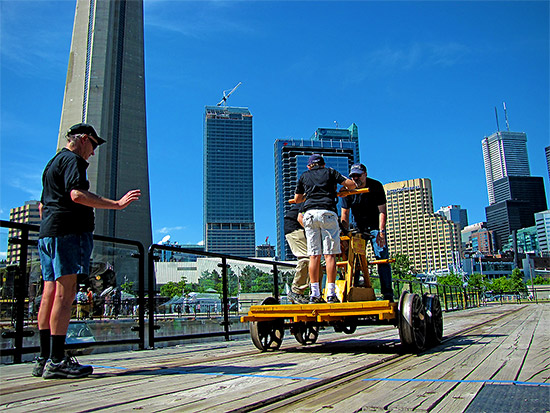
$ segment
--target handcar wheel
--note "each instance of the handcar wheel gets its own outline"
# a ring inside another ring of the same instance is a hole
[[[427,293],[423,295],[423,303],[427,317],[426,322],[426,346],[433,346],[438,344],[442,341],[443,333],[443,324],[442,309],[438,295],[430,294]]]
[[[342,332],[346,334],[353,334],[356,330],[357,326],[356,322],[349,322],[340,321],[333,323],[334,332]]]
[[[400,297],[399,306],[399,333],[402,344],[414,352],[422,351],[425,347],[426,341],[426,316],[421,297],[417,294],[415,294],[404,291]]]
[[[273,351],[279,349],[282,343],[284,332],[284,319],[274,319],[276,320],[250,322],[250,333],[253,344],[261,351]],[[267,297],[262,303],[262,305],[276,305],[280,303],[273,297]]]
[[[296,323],[291,327],[291,331],[294,335],[296,339],[300,344],[305,345],[309,345],[314,344],[317,340],[319,332],[319,328],[316,324],[308,322],[305,323],[301,322],[300,323]]]

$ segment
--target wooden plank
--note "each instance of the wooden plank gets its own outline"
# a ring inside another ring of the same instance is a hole
[[[248,338],[229,343],[190,345],[145,351],[98,354],[82,357],[80,362],[113,367],[111,369],[97,368],[97,373],[84,380],[45,380],[29,377],[32,365],[0,366],[0,384],[3,394],[0,409],[12,411],[66,411],[102,409],[120,412],[133,410],[226,411],[302,388],[315,380],[306,380],[306,376],[319,379],[332,378],[398,352],[398,329],[388,326],[361,327],[354,335],[335,334],[327,330],[321,332],[320,339],[329,341],[308,347],[297,347],[292,336],[288,334],[281,351],[273,353],[256,353]],[[533,306],[498,306],[444,314],[445,334],[449,335],[477,322],[487,322],[480,333],[463,334],[450,343],[415,357],[406,357],[369,374],[371,378],[417,379],[426,381],[387,381],[372,382],[358,380],[302,400],[293,411],[315,411],[331,405],[334,411],[346,411],[389,406],[396,409],[414,406],[419,410],[433,410],[460,411],[476,396],[481,384],[445,382],[446,379],[459,379],[488,375],[507,377],[514,371],[521,376],[522,369],[529,370],[532,377],[540,377],[535,361],[548,363],[548,357],[534,349],[539,341],[547,343],[548,335],[541,322],[549,313],[550,306],[539,306],[545,310],[535,314]],[[523,353],[523,363],[509,362],[505,357],[514,357]],[[509,321],[495,320],[502,314],[510,314],[519,309]]]

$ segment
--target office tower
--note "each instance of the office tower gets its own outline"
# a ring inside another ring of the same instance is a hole
[[[36,225],[40,225],[39,201],[32,200],[27,202],[22,206],[10,209],[9,220],[12,222],[22,223]],[[7,251],[7,263],[17,263],[20,261],[21,245],[16,243],[9,243]],[[27,252],[29,260],[30,258],[38,259],[38,252],[36,246],[29,246]],[[9,239],[18,239],[21,235],[21,230],[9,229]],[[38,240],[38,232],[29,232],[29,240],[36,241]]]
[[[480,251],[484,255],[491,255],[496,251],[495,246],[495,233],[485,228],[483,228],[471,234],[470,241],[471,239],[471,250],[474,252]]]
[[[347,177],[350,168],[358,158],[357,146],[354,141],[347,139],[324,139],[320,140],[276,139],[274,146],[275,169],[276,211],[277,235],[277,248],[280,260],[289,260],[294,258],[285,240],[284,233],[284,216],[290,207],[288,200],[294,197],[297,180],[307,169],[307,162],[310,155],[314,153],[318,153],[323,155],[327,167],[331,167]]]
[[[548,147],[545,147],[545,152],[547,168],[549,176],[549,181],[550,179],[550,146],[546,146]]]
[[[516,231],[516,240],[515,240],[518,252],[521,253],[533,253],[538,254],[540,249],[539,244],[537,237],[537,227],[535,226],[520,229]],[[506,251],[514,251],[514,244],[513,233],[508,238],[506,244],[502,247]]]
[[[500,131],[482,139],[482,147],[484,160],[489,202],[490,206],[495,203],[494,186],[494,182],[504,177],[511,176],[530,176],[530,172],[526,144],[527,138],[525,133],[521,132],[514,132]]]
[[[336,128],[318,128],[310,138],[312,140],[319,140],[323,141],[334,140],[347,140],[351,141],[355,143],[355,149],[356,157],[354,163],[360,163],[359,149],[359,145],[358,128],[354,122],[350,127],[346,129]]]
[[[276,254],[275,250],[275,246],[273,246],[269,244],[264,244],[256,246],[256,258],[274,258]]]
[[[387,226],[389,251],[393,255],[402,254],[408,257],[417,271],[422,272],[427,272],[444,269],[452,269],[456,271],[460,261],[461,244],[458,225],[444,217],[434,213],[431,181],[426,178],[421,178],[385,184],[387,199]]]
[[[141,241],[146,249],[152,242],[146,125],[143,26],[143,0],[116,0],[110,1],[88,0],[77,0],[76,9],[58,143],[58,150],[66,145],[65,133],[71,125],[81,122],[92,124],[106,143],[98,148],[95,155],[90,158],[88,172],[90,191],[112,199],[119,199],[129,190],[139,188],[142,194],[141,199],[122,211],[95,209],[95,234]],[[136,272],[136,259],[129,259],[127,269],[116,266],[126,259],[116,258],[117,252],[98,242],[94,250],[94,261],[115,263],[115,270]]]
[[[487,220],[488,228],[496,232],[496,240],[498,248],[502,248],[506,242],[512,231],[517,230],[535,225],[534,213],[546,210],[547,208],[544,185],[542,177],[518,176],[507,176],[494,182],[494,195],[495,203],[485,208]]]
[[[539,245],[540,250],[542,253],[547,255],[550,254],[550,210],[546,210],[541,212],[535,213],[535,219],[537,234]]]
[[[468,225],[467,210],[460,207],[460,205],[451,205],[445,206],[440,208],[436,213],[443,216],[459,225],[459,230],[463,229]]]
[[[479,252],[483,253],[485,255],[490,255],[496,252],[495,232],[487,229],[487,223],[485,222],[478,223],[466,226],[461,232],[461,236],[463,255],[469,254],[470,255]]]
[[[253,142],[252,115],[247,108],[216,106],[206,106],[204,120],[204,208],[205,227],[204,228],[206,251],[248,257],[255,257],[255,235],[253,189]]]

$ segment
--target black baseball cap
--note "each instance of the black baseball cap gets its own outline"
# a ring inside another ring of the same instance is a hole
[[[98,146],[106,142],[105,140],[99,137],[96,131],[92,125],[84,123],[79,123],[70,127],[67,132],[67,135],[83,134],[87,134],[92,136],[97,142]]]
[[[313,154],[309,157],[308,162],[308,164],[306,165],[319,164],[323,165],[325,164],[324,159],[321,154]]]

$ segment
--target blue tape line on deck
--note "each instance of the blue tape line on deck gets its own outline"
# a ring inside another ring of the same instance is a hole
[[[407,382],[438,382],[461,383],[475,383],[498,384],[508,384],[523,385],[527,385],[536,386],[534,385],[550,386],[550,383],[538,382],[525,382],[509,380],[459,380],[437,379],[407,379],[385,378],[370,378],[368,379],[364,379],[361,381],[384,381]]]
[[[94,368],[99,368],[114,369],[127,370],[127,368],[123,367],[106,366],[96,365],[90,365]]]

